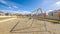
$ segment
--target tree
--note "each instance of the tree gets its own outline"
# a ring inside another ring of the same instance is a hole
[[[59,10],[57,14],[59,18],[60,20],[60,14]]]
[[[46,12],[42,15],[44,15],[45,18],[46,16]]]
[[[17,18],[19,18],[23,16],[22,14],[16,13],[15,16],[16,14]]]
[[[9,15],[9,13],[5,13],[5,15]]]

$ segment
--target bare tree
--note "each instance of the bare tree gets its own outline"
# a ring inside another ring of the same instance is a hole
[[[46,12],[42,15],[44,15],[45,18],[46,16]]]
[[[58,10],[57,15],[60,20],[60,12]]]

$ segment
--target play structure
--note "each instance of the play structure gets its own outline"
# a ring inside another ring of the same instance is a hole
[[[20,33],[28,32],[29,31],[29,32],[44,32],[47,31],[46,23],[44,22],[41,24],[39,20],[37,20],[34,17],[38,18],[37,16],[34,16],[34,14],[37,14],[38,15],[38,14],[41,14],[43,16],[43,13],[41,8],[39,8],[31,12],[28,18],[24,19],[22,21],[21,20],[19,21],[14,25],[14,27],[10,30],[10,32],[18,32],[19,31]],[[28,30],[33,29],[33,28],[41,28],[41,31],[35,31],[35,30],[31,30],[31,31]],[[26,29],[27,31],[25,31]],[[36,24],[36,25],[33,25]],[[44,27],[42,28],[42,27]],[[43,18],[42,18],[43,19]],[[39,23],[38,23],[39,22]],[[36,26],[36,27],[35,26]],[[24,31],[23,30],[24,30]],[[21,31],[21,32],[20,31]],[[23,32],[22,32],[23,31]]]

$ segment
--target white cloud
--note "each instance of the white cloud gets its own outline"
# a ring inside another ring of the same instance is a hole
[[[0,0],[1,3],[6,4],[7,4],[7,2],[3,0]]]
[[[54,7],[59,8],[60,8],[60,1],[57,1],[54,5]]]
[[[19,8],[17,6],[13,6],[13,8]]]
[[[54,10],[48,10],[49,12]]]
[[[2,11],[6,13],[14,13],[25,14],[30,14],[30,12],[28,11],[24,11],[20,10],[16,11],[12,10],[0,10],[1,11]]]
[[[49,6],[47,11],[50,12],[50,11],[60,9],[60,1],[56,1],[58,2],[54,2]]]
[[[54,10],[60,9],[60,1],[55,2],[54,4],[52,4],[51,8]]]
[[[14,2],[2,0],[0,0],[0,2],[8,6],[10,7],[8,8],[19,8],[16,6],[23,6]]]
[[[50,12],[55,11],[53,10],[47,10],[46,14],[47,13],[48,14]]]
[[[10,9],[17,8],[19,8],[16,6],[20,6],[20,4],[17,4],[13,2],[9,2],[2,0],[0,0],[0,2],[10,7],[6,7],[9,8],[9,10],[0,10],[1,11],[8,13],[16,13],[25,14],[29,14],[31,12],[27,11],[16,10],[18,11],[10,10]],[[23,5],[21,5],[21,6],[22,6]]]
[[[42,5],[43,9],[47,11],[51,9],[53,10],[58,9],[60,9],[60,0],[44,0],[42,3]]]
[[[60,1],[59,1],[55,3],[57,4],[55,5],[60,5]]]
[[[28,11],[18,11],[18,13],[23,14],[30,14],[30,12]]]
[[[13,7],[8,7],[10,9]]]

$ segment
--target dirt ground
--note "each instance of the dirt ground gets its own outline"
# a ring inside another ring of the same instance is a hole
[[[19,20],[16,19],[8,21],[9,22],[0,23],[0,34],[60,34],[60,24],[55,24],[50,22],[44,21],[33,19],[24,18],[20,18]]]

